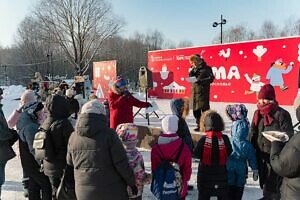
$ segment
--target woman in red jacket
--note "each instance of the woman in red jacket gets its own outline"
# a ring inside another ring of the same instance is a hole
[[[109,100],[110,116],[110,128],[115,129],[116,129],[117,125],[124,123],[133,123],[133,106],[141,108],[145,108],[151,106],[151,104],[147,102],[143,102],[137,99],[128,91],[127,86],[126,79],[125,81],[122,77],[118,77],[116,81],[114,83],[109,92],[109,97],[108,102]]]
[[[175,115],[170,115],[165,117],[162,121],[162,127],[163,133],[160,134],[158,141],[156,145],[152,147],[151,154],[151,168],[153,173],[162,162],[161,157],[163,154],[163,159],[170,161],[175,161],[178,151],[180,151],[180,147],[183,142],[181,138],[177,135],[178,123],[179,118]],[[188,182],[190,178],[192,170],[191,167],[191,160],[192,158],[191,151],[185,142],[178,158],[177,164],[178,164],[181,172],[182,180],[182,190],[180,196],[180,200],[184,200],[187,193],[187,188]]]

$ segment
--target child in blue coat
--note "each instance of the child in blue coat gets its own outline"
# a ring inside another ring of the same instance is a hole
[[[240,200],[242,199],[244,187],[246,183],[246,179],[248,171],[247,168],[247,160],[253,172],[253,179],[255,182],[258,178],[258,173],[256,160],[255,151],[251,143],[247,139],[249,131],[249,122],[247,116],[248,111],[244,104],[235,104],[233,105],[228,105],[226,108],[226,113],[233,122],[231,128],[231,142],[233,150],[227,161],[228,180],[229,190],[229,200]]]

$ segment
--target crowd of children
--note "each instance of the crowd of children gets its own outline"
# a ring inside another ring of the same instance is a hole
[[[199,159],[197,178],[198,200],[207,200],[214,196],[220,199],[241,200],[248,175],[248,164],[252,170],[254,182],[259,179],[260,185],[263,190],[263,199],[277,200],[295,198],[299,197],[299,174],[300,168],[299,161],[285,159],[287,153],[297,156],[294,152],[299,152],[299,137],[293,136],[293,128],[290,114],[277,104],[274,88],[270,85],[264,85],[258,95],[257,109],[254,114],[252,122],[248,121],[248,111],[244,104],[228,105],[224,111],[232,122],[230,135],[223,134],[225,126],[224,121],[220,114],[213,110],[209,110],[203,113],[199,121],[199,128],[204,134],[194,145],[188,125],[185,120],[189,110],[189,103],[187,99],[173,99],[170,103],[170,107],[173,114],[165,116],[161,123],[161,133],[157,139],[157,143],[151,149],[151,175],[145,172],[143,157],[137,148],[139,133],[139,127],[133,123],[132,106],[148,107],[152,104],[136,100],[126,89],[126,82],[120,78],[115,81],[110,100],[111,115],[109,126],[106,107],[96,98],[92,98],[80,108],[78,102],[74,103],[74,91],[67,90],[62,94],[54,94],[49,96],[44,104],[38,102],[32,90],[26,90],[21,97],[20,106],[11,115],[8,120],[8,125],[1,119],[1,126],[7,129],[9,134],[15,125],[19,135],[20,153],[24,175],[28,183],[28,199],[64,199],[59,196],[62,190],[66,199],[75,198],[80,200],[107,199],[124,199],[138,200],[142,199],[144,184],[151,184],[151,190],[157,199],[185,199],[188,194],[188,185],[192,172],[192,157]],[[51,133],[55,157],[39,160],[36,157],[33,145],[35,139],[34,134],[41,128]],[[276,131],[285,132],[291,140],[284,148],[282,140],[277,143],[263,136],[263,131]],[[1,185],[4,180],[4,164],[1,171]],[[289,167],[290,173],[284,171],[284,165]],[[129,105],[128,111],[124,112],[124,106]],[[12,132],[7,139],[11,140]],[[6,138],[1,139],[2,144]],[[69,118],[72,113],[74,118]]]

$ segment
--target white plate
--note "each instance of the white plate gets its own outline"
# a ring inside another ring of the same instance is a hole
[[[263,136],[269,140],[272,141],[278,141],[287,142],[289,140],[289,136],[284,132],[274,131],[265,131],[261,133],[263,134]],[[285,138],[282,140],[278,138],[280,138]]]

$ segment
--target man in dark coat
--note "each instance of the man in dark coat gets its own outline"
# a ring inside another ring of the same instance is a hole
[[[270,163],[270,158],[271,142],[265,138],[262,134],[263,131],[276,131],[285,132],[290,138],[293,134],[293,127],[291,117],[289,113],[278,105],[275,96],[275,91],[272,85],[266,83],[261,89],[258,95],[258,101],[257,106],[259,108],[255,111],[251,125],[251,134],[252,136],[251,141],[253,145],[256,150],[256,154],[258,167],[260,187],[263,189],[263,193],[264,199],[280,199],[280,195],[279,190],[281,183],[282,179],[273,169]]]
[[[207,65],[203,58],[201,58],[199,54],[195,54],[190,57],[189,61],[191,65],[192,65],[189,73],[189,77],[194,77],[196,78],[196,82],[194,82],[192,86],[193,104],[193,113],[196,120],[197,127],[194,131],[199,131],[199,121],[202,113],[209,109],[210,109],[209,98],[210,100],[210,85],[213,81],[214,80],[214,76],[211,67]]]
[[[23,107],[23,111],[20,115],[20,117],[16,125],[17,129],[18,129],[20,138],[19,142],[19,146],[21,162],[24,173],[29,177],[28,184],[28,199],[35,199],[52,200],[52,190],[51,185],[49,179],[45,174],[40,171],[40,163],[37,162],[34,157],[35,153],[33,146],[33,143],[35,134],[38,130],[39,125],[38,120],[43,111],[43,104],[40,102],[35,102],[28,104]]]
[[[67,146],[69,138],[74,129],[72,125],[68,119],[70,112],[69,104],[63,96],[56,94],[49,96],[46,100],[46,108],[47,116],[44,122],[41,126],[44,130],[50,130],[50,134],[52,138],[55,153],[55,157],[48,159],[44,159],[43,162],[44,173],[48,176],[52,186],[52,191],[55,199],[56,192],[61,180],[63,174],[63,170],[64,170],[66,166],[66,162]],[[50,127],[54,122],[55,124],[50,128]]]
[[[300,136],[299,132],[293,136],[289,140],[285,145],[282,141],[277,141],[273,140],[271,146],[271,154],[270,152],[271,165],[274,171],[284,178],[280,189],[281,199],[299,199],[300,195],[300,159],[298,159],[300,154]],[[300,121],[300,104],[296,110],[296,116],[298,121]]]
[[[135,178],[132,170],[129,166],[127,156],[123,146],[115,131],[109,128],[107,124],[107,119],[105,115],[105,107],[96,99],[88,102],[83,106],[76,125],[75,131],[71,136],[69,140],[67,159],[68,164],[74,166],[75,182],[75,191],[78,200],[128,200],[127,186],[131,186],[137,194],[137,189],[135,185]]]
[[[11,145],[14,143],[11,143],[11,141],[14,137],[14,136],[13,132],[9,129],[2,109],[3,104],[1,104],[1,100],[3,99],[2,94],[3,96],[3,91],[1,87],[0,89],[0,199],[1,197],[1,188],[4,183],[5,179],[5,168],[7,161],[15,157],[15,153],[12,148]]]

